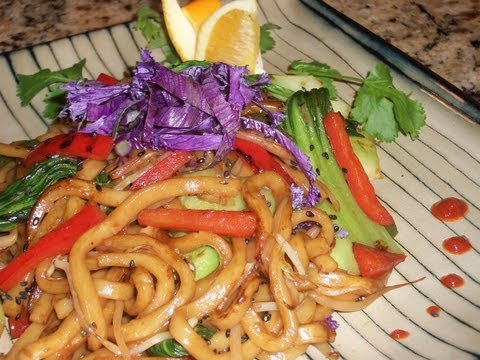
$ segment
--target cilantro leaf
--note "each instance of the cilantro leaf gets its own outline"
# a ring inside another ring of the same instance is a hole
[[[56,84],[56,85],[51,86],[50,90],[47,94],[44,100],[46,105],[42,114],[45,118],[55,119],[60,112],[66,104],[66,93],[60,89],[60,86]]]
[[[299,61],[297,60],[292,62],[289,68],[289,73],[297,75],[311,75],[317,78],[322,81],[323,85],[328,91],[330,99],[336,99],[336,89],[333,83],[333,79],[339,80],[343,78],[341,73],[337,70],[332,68],[328,65],[317,61],[307,62]]]
[[[281,27],[273,23],[268,22],[261,25],[260,30],[260,49],[262,54],[267,52],[268,51],[273,49],[276,43],[271,34],[270,30],[280,29]]]
[[[425,123],[425,113],[422,105],[394,87],[389,68],[385,65],[380,63],[373,68],[358,91],[350,114],[351,118],[362,124],[365,131],[366,131],[379,140],[389,142],[395,140],[399,131],[410,136],[413,140],[419,137],[419,130]]]
[[[165,56],[166,57],[166,61],[172,65],[178,65],[181,61],[169,39],[165,26],[163,17],[157,11],[146,5],[142,5],[137,12],[136,15],[135,29],[140,30],[147,41],[147,49],[151,49],[160,48]]]
[[[28,105],[33,98],[41,91],[51,85],[56,84],[69,82],[78,79],[82,77],[82,71],[85,64],[85,58],[79,62],[73,65],[72,67],[56,71],[52,71],[49,69],[44,69],[34,74],[28,75],[18,74],[17,96],[20,98],[22,107]]]

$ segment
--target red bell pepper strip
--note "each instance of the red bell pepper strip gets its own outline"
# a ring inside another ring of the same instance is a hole
[[[116,79],[116,78],[110,75],[104,73],[100,73],[97,78],[96,81],[108,86],[115,85],[120,81]]]
[[[206,231],[215,233],[219,235],[237,237],[249,237],[254,233],[256,225],[256,218],[253,212],[243,211],[213,210],[173,209],[158,208],[156,209],[145,209],[140,212],[137,219],[140,225],[145,226],[152,226],[163,230],[180,231]]]
[[[394,253],[374,248],[359,243],[353,242],[352,247],[354,257],[358,265],[361,275],[367,278],[380,278],[388,273],[397,265],[405,260],[406,254]]]
[[[138,178],[135,182],[131,185],[130,190],[135,190],[172,177],[175,173],[191,159],[191,155],[190,152],[180,150],[178,151],[173,151],[172,153],[155,164]]]
[[[361,208],[369,218],[384,226],[394,225],[394,220],[385,207],[380,202],[376,196],[374,188],[360,161],[354,152],[353,148],[345,128],[345,122],[341,114],[337,112],[331,112],[324,117],[323,122],[325,130],[331,144],[334,155],[340,167],[346,171],[345,177],[353,196]]]
[[[98,207],[91,205],[87,205],[82,210],[41,238],[26,251],[22,253],[0,271],[0,289],[6,292],[19,283],[28,272],[32,270],[42,261],[48,258],[59,255],[68,254],[75,241],[86,231],[103,220],[106,216]]]
[[[22,304],[20,312],[16,316],[8,317],[9,331],[11,339],[18,339],[28,327],[30,324],[29,317],[29,313],[26,306]]]
[[[281,176],[289,185],[295,184],[293,179],[272,156],[269,152],[256,143],[243,139],[235,138],[234,144],[234,148],[244,154],[247,155],[255,167],[261,170],[270,170],[275,172]]]
[[[32,150],[23,162],[26,167],[30,167],[39,162],[46,160],[49,156],[54,155],[70,156],[100,160],[106,160],[113,148],[113,138],[108,136],[101,135],[90,133],[72,132],[74,133],[61,134],[48,139]]]

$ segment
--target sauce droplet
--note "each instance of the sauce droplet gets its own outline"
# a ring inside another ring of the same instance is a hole
[[[442,284],[446,287],[449,288],[458,288],[464,285],[464,279],[458,275],[456,274],[449,274],[444,276],[440,279]]]
[[[468,210],[468,204],[463,200],[453,197],[450,197],[443,199],[432,205],[431,209],[431,213],[438,219],[444,221],[454,221],[459,219],[465,215]]]
[[[407,338],[410,334],[409,332],[401,329],[395,329],[390,333],[390,337],[391,337],[396,340],[401,340]]]
[[[432,305],[426,309],[427,313],[433,317],[439,317],[440,309],[438,306]]]
[[[469,251],[472,247],[470,243],[466,237],[462,236],[454,236],[444,240],[442,244],[444,249],[448,252],[452,254],[457,255],[463,254]]]

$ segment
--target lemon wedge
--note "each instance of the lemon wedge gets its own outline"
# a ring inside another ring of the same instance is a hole
[[[235,0],[224,5],[210,15],[200,26],[197,36],[196,48],[194,58],[198,60],[203,60],[223,62],[231,65],[248,66],[250,72],[254,72],[257,66],[257,63],[260,52],[260,26],[256,18],[257,8],[256,0]]]

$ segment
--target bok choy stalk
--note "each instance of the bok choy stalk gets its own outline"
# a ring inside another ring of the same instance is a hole
[[[298,145],[308,156],[321,181],[328,187],[341,206],[337,211],[330,202],[324,201],[319,207],[333,218],[336,225],[348,231],[348,235],[344,238],[337,238],[336,244],[331,254],[341,268],[353,274],[358,274],[359,270],[352,251],[352,243],[357,242],[375,248],[380,248],[397,254],[402,252],[386,228],[369,219],[356,202],[345,180],[342,170],[337,163],[323,125],[323,116],[333,111],[326,88],[295,92],[287,101],[288,115],[282,126]]]

